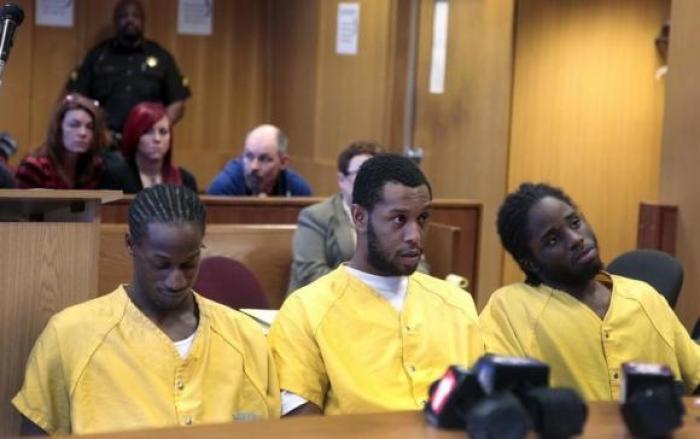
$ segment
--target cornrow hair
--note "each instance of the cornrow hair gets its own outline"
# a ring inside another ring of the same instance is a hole
[[[534,205],[545,197],[553,197],[573,207],[577,208],[570,198],[559,188],[543,183],[533,183],[527,182],[521,184],[518,189],[508,195],[499,209],[497,221],[497,229],[503,246],[512,256],[526,276],[525,282],[534,286],[541,284],[541,280],[537,274],[528,269],[524,260],[532,256],[528,246],[528,238],[527,233],[529,212]]]
[[[146,231],[149,224],[153,223],[170,224],[177,224],[194,223],[199,225],[204,233],[206,222],[206,209],[195,192],[183,186],[167,185],[156,185],[139,192],[129,207],[129,232],[133,242],[139,242]]]

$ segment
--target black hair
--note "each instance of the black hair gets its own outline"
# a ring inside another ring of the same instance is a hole
[[[528,247],[528,238],[527,234],[528,222],[528,213],[535,204],[545,197],[553,197],[575,208],[576,206],[569,197],[559,188],[543,183],[533,183],[527,182],[521,184],[517,190],[509,194],[499,209],[497,221],[497,229],[503,246],[512,256],[526,276],[525,282],[534,286],[541,284],[541,279],[524,264],[524,260],[530,258],[531,254]]]
[[[140,241],[147,229],[148,225],[152,223],[173,224],[195,223],[201,227],[202,233],[204,233],[206,222],[206,209],[195,192],[183,186],[167,185],[156,185],[139,192],[129,207],[129,231],[131,238],[135,243]]]
[[[432,190],[430,185],[423,173],[414,162],[407,158],[396,154],[378,154],[363,163],[356,177],[353,189],[352,199],[354,204],[358,204],[370,212],[377,202],[382,200],[384,186],[391,181],[411,188],[415,188],[423,185],[427,186],[430,195],[432,199]]]

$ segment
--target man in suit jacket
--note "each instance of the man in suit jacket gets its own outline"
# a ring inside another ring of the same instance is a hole
[[[338,158],[338,182],[340,193],[302,210],[298,218],[297,230],[294,237],[293,248],[294,255],[288,292],[291,292],[330,272],[343,262],[351,259],[355,251],[356,235],[351,222],[350,207],[352,203],[352,193],[355,177],[362,164],[382,150],[381,146],[375,142],[357,141],[352,143],[342,151]]]

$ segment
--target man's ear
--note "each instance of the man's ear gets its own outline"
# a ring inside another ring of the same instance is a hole
[[[134,248],[134,243],[130,233],[127,232],[125,235],[125,244],[129,253],[132,258],[134,255],[134,251],[133,246]]]
[[[357,204],[352,204],[351,209],[352,220],[356,230],[359,232],[365,232],[367,228],[367,223],[369,219],[369,212],[363,207]]]
[[[280,153],[279,156],[280,157],[281,169],[285,169],[288,165],[290,161],[290,158],[288,154],[284,153]]]

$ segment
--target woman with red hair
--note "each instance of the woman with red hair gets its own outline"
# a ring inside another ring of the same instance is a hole
[[[172,161],[171,134],[171,123],[162,104],[149,102],[142,102],[131,109],[123,129],[122,144],[122,153],[125,159],[123,163],[110,168],[105,186],[112,189],[120,189],[126,193],[136,193],[145,188],[160,184],[169,184],[185,186],[197,192],[197,185],[194,176],[183,168],[173,166]]]
[[[46,141],[35,151],[23,159],[16,171],[16,179],[18,187],[23,188],[73,189],[94,189],[100,186],[104,165],[100,156],[108,143],[108,136],[102,112],[96,102],[78,94],[73,93],[65,96],[59,103],[50,121]]]

